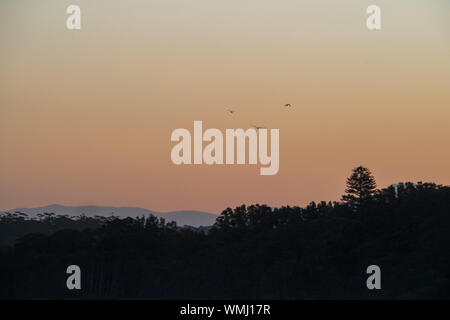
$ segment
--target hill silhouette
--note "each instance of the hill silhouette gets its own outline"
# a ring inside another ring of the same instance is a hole
[[[33,230],[37,225],[66,227],[55,232],[26,234],[13,244],[0,248],[0,297],[13,299],[44,298],[183,299],[437,299],[448,299],[450,295],[450,187],[420,182],[400,184],[376,191],[370,183],[370,196],[363,190],[356,190],[349,202],[313,202],[305,208],[295,207],[271,208],[262,204],[225,209],[211,229],[182,228],[153,216],[121,219],[113,217],[84,217],[72,218],[50,215],[34,219],[26,219],[18,214],[3,215],[0,220],[1,230],[19,228]],[[65,286],[67,265],[78,264],[82,271],[82,290],[68,291]],[[380,266],[382,274],[382,290],[368,290],[366,286],[366,267],[374,264]]]
[[[17,208],[6,211],[12,213],[19,212],[24,213],[29,217],[36,218],[38,214],[51,213],[58,215],[79,216],[83,215],[89,217],[101,216],[106,217],[115,216],[121,218],[131,217],[134,218],[144,216],[152,215],[159,218],[163,218],[167,221],[175,221],[179,226],[187,225],[196,227],[203,226],[209,226],[213,225],[218,215],[201,211],[188,210],[184,210],[168,212],[158,212],[136,207],[124,207],[102,206],[66,206],[58,204],[54,204],[46,206],[33,208]]]

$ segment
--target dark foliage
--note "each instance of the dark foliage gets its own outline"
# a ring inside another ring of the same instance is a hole
[[[371,173],[369,169],[362,166],[359,166],[353,169],[352,174],[347,180],[346,194],[342,196],[342,200],[348,205],[356,209],[361,206],[366,202],[371,200],[376,190],[376,184],[375,179]]]
[[[131,219],[105,218],[72,218],[49,215],[36,219],[29,219],[18,214],[4,215],[0,220],[1,235],[9,237],[26,233],[12,245],[4,245],[0,250],[0,298],[98,298],[201,299],[307,299],[330,298],[383,299],[450,298],[450,188],[428,183],[407,183],[377,191],[355,211],[353,207],[344,203],[312,203],[305,208],[295,207],[272,208],[262,205],[243,206],[225,210],[207,232],[188,228],[180,228],[155,217]],[[65,286],[67,265],[78,264],[82,271],[82,290],[68,291]],[[369,291],[366,287],[366,267],[372,264],[380,265],[382,272],[382,290]]]

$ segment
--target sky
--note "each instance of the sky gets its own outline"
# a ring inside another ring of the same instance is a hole
[[[339,200],[352,167],[363,165],[371,169],[380,188],[402,181],[428,181],[450,185],[450,2],[446,0],[343,0],[282,0],[150,0],[113,1],[109,0],[1,0],[0,8],[0,210],[51,204],[133,206],[160,211],[191,209],[220,213],[223,209],[243,204],[304,205],[314,200]],[[258,165],[174,165],[171,160],[171,132],[179,127],[193,130],[193,120],[202,120],[204,128],[249,128],[254,124],[280,130],[280,167],[277,175],[261,177]],[[366,8],[373,3],[381,7],[382,30],[371,31],[366,28]],[[81,30],[68,30],[66,8],[73,3],[81,7]],[[294,105],[292,109],[281,108],[286,102]],[[232,116],[226,113],[227,107],[237,111]]]

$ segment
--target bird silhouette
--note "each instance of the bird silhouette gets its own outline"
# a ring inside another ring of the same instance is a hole
[[[227,109],[228,113],[233,114],[237,111],[231,109]]]
[[[292,107],[292,105],[288,103],[289,104],[284,104],[284,107],[288,107],[286,108]]]
[[[259,126],[253,125],[252,127],[258,130],[261,129],[266,129],[266,127]]]

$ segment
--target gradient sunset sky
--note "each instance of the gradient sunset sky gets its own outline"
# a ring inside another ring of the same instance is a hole
[[[218,213],[224,208],[241,204],[304,205],[313,200],[338,200],[345,189],[345,180],[354,166],[363,165],[372,169],[380,188],[401,181],[429,181],[450,185],[450,0],[307,0],[146,0],[70,0],[1,0],[0,5],[0,210],[49,204],[135,206],[161,211],[195,209]],[[280,170],[276,176],[260,176],[259,165],[206,166],[175,166],[170,159],[170,133],[178,127],[192,130],[193,120],[202,120],[204,128],[250,128],[253,124],[280,129]],[[82,30],[72,32],[66,28],[66,8],[71,4],[80,5],[82,12]],[[369,31],[366,27],[366,8],[372,4],[380,5],[382,12],[382,31]],[[226,108],[236,109],[234,116],[227,115]],[[286,103],[294,105],[291,110],[279,107]]]

